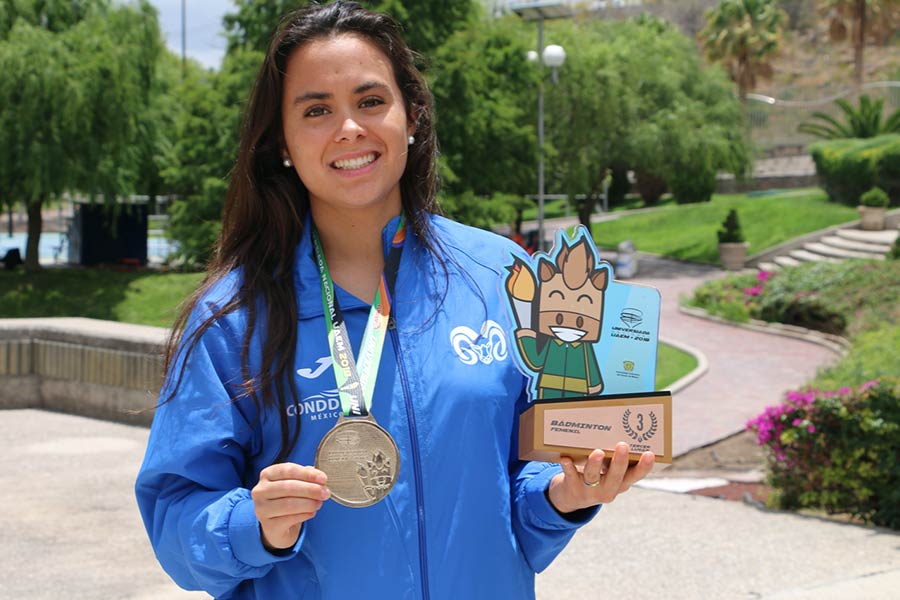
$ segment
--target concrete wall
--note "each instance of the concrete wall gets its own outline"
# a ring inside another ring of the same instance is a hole
[[[715,193],[728,194],[777,189],[792,189],[819,186],[818,174],[811,175],[767,176],[750,178],[743,180],[738,180],[730,175],[724,176],[717,180]]]
[[[168,330],[164,329],[79,318],[53,318],[49,319],[0,319],[0,408],[37,408],[60,411],[134,424],[146,425],[150,423],[162,379],[163,350]]]

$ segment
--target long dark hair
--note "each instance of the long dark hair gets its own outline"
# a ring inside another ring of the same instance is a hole
[[[397,23],[387,15],[367,11],[355,2],[338,1],[325,6],[315,5],[288,14],[275,34],[253,88],[245,114],[236,165],[232,173],[224,205],[222,229],[203,284],[188,301],[176,321],[166,347],[166,373],[178,362],[179,353],[189,354],[211,325],[224,316],[239,309],[247,311],[247,327],[242,341],[241,356],[243,394],[252,398],[259,414],[288,402],[298,405],[298,395],[292,371],[295,358],[298,318],[294,276],[295,250],[302,235],[309,204],[308,192],[295,171],[282,165],[284,144],[281,105],[287,61],[296,49],[315,40],[349,34],[356,35],[375,45],[389,59],[408,114],[415,120],[415,143],[408,148],[407,165],[400,182],[403,207],[412,230],[435,255],[437,244],[428,214],[437,212],[437,144],[434,129],[432,96],[415,63],[417,57],[402,40]],[[232,297],[189,333],[185,332],[188,319],[202,297],[219,281],[237,269],[241,274],[240,286]],[[286,461],[298,438],[300,425],[299,410],[292,428],[285,410],[278,410],[281,426],[281,446],[275,462]],[[257,324],[257,306],[265,308],[265,328],[259,373],[250,373],[249,349]],[[173,398],[184,375],[184,359],[166,402]]]

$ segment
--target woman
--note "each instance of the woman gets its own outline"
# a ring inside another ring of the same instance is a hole
[[[534,597],[534,573],[545,568],[597,509],[642,477],[652,467],[652,454],[627,470],[627,446],[621,444],[602,478],[603,453],[596,450],[582,468],[516,460],[516,418],[525,401],[526,382],[507,353],[509,323],[498,289],[503,267],[518,250],[510,241],[436,217],[436,147],[430,94],[392,20],[347,1],[293,12],[274,38],[249,102],[238,160],[227,196],[221,236],[207,278],[174,329],[167,356],[167,376],[136,491],[143,518],[160,563],[179,585],[224,598],[512,598]],[[367,411],[352,394],[372,384],[371,415],[396,448],[357,464],[374,503],[364,508],[341,494],[338,476],[323,465],[344,453],[319,449],[336,439],[350,453],[359,451],[359,435],[332,435],[344,421],[360,423]],[[387,328],[383,349],[361,352],[358,380],[343,359],[341,320],[355,355]]]

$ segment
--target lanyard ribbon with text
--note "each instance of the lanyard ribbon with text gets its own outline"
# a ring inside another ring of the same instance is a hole
[[[319,237],[313,225],[312,235],[321,284],[323,307],[325,311],[329,343],[337,385],[344,416],[367,416],[371,407],[374,388],[390,317],[393,290],[399,268],[406,228],[405,218],[401,214],[379,285],[374,298],[360,348],[358,366],[354,358],[345,323],[335,294],[334,285],[327,266]]]

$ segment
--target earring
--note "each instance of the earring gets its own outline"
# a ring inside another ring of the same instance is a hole
[[[285,168],[289,168],[292,167],[292,163],[290,159],[289,158],[285,158],[283,161],[283,165]]]
[[[408,138],[408,145],[413,145],[415,142],[415,137],[411,135]]]

